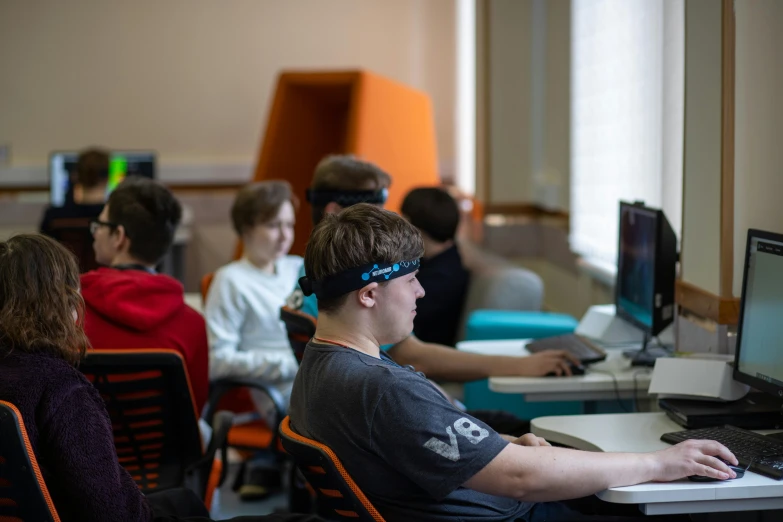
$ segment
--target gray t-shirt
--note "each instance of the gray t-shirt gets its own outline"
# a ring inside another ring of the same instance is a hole
[[[330,447],[365,494],[387,521],[513,521],[525,514],[533,504],[481,493],[461,486],[487,465],[508,443],[484,423],[457,409],[420,373],[398,365],[382,352],[380,360],[350,348],[310,341],[294,383],[290,406],[291,423],[293,430]]]

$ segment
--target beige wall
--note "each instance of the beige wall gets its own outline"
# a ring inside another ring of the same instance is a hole
[[[282,69],[328,69],[365,68],[429,92],[434,104],[440,161],[446,174],[452,170],[454,149],[455,57],[455,6],[453,0],[233,0],[228,1],[186,0],[106,2],[102,0],[5,0],[0,3],[0,144],[11,143],[13,166],[43,164],[50,149],[76,148],[95,143],[118,147],[158,149],[162,162],[188,164],[253,164],[277,73]]]
[[[564,209],[568,209],[570,205],[570,100],[571,92],[570,83],[571,49],[570,45],[571,23],[571,9],[569,0],[547,0],[546,71],[546,111],[544,117],[544,127],[541,131],[544,137],[544,161],[537,178],[535,200],[546,207]]]
[[[688,0],[685,4],[685,128],[683,190],[682,274],[684,280],[717,295],[720,290],[720,220],[721,196],[721,3],[713,0]]]
[[[745,246],[748,228],[758,228],[783,234],[783,205],[780,198],[783,193],[783,145],[781,141],[781,123],[783,119],[783,70],[779,51],[783,48],[783,2],[776,0],[736,0],[735,5],[736,26],[735,157],[735,215],[733,292],[738,298],[741,293]]]
[[[488,49],[479,51],[478,70],[484,72],[488,84],[479,88],[479,93],[489,96],[488,110],[479,132],[486,128],[490,131],[487,150],[480,152],[489,156],[489,191],[485,198],[488,203],[508,204],[537,202],[554,208],[568,208],[568,187],[570,128],[570,0],[486,0],[486,35],[480,33],[488,44]]]
[[[488,201],[493,203],[526,202],[530,201],[532,191],[530,146],[531,88],[530,74],[531,68],[531,2],[514,0],[490,0],[488,4],[489,72],[489,122],[490,188]]]

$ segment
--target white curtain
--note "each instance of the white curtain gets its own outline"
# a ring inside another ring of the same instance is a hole
[[[571,248],[591,262],[612,271],[616,269],[619,201],[644,201],[648,206],[662,208],[679,238],[681,226],[684,104],[684,0],[572,0],[571,171]]]

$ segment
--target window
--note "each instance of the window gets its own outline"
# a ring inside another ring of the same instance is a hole
[[[644,201],[648,206],[662,208],[679,238],[681,228],[684,104],[684,0],[572,0],[571,161],[571,248],[587,260],[612,272],[616,271],[619,200]]]

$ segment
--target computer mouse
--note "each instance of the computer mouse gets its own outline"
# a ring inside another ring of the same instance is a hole
[[[573,376],[585,375],[585,367],[581,365],[568,364]],[[555,372],[551,372],[547,374],[546,373],[545,377],[554,377],[559,376]]]
[[[723,481],[723,479],[719,479],[715,478],[697,475],[688,476],[688,479],[694,482],[712,482]],[[746,470],[744,467],[736,466],[726,463],[728,467],[736,473],[735,479],[743,478]]]

